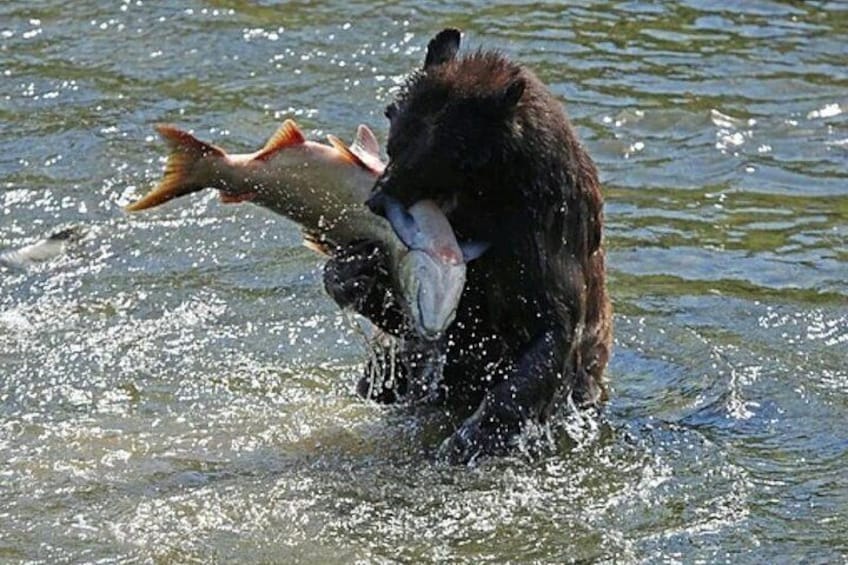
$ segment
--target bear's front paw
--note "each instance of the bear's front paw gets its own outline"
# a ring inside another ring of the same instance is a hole
[[[506,454],[520,431],[520,422],[506,421],[487,410],[485,401],[478,410],[471,416],[448,438],[440,446],[437,456],[438,460],[451,464],[473,464],[478,458],[493,455]]]
[[[379,243],[368,241],[359,241],[337,251],[326,264],[324,270],[324,285],[329,295],[343,308],[348,307],[360,313],[366,308],[366,302],[374,289],[385,276],[384,271],[386,260],[386,255]]]

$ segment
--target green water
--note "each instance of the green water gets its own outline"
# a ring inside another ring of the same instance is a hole
[[[85,235],[60,258],[25,269],[0,267],[0,562],[277,562],[281,563],[506,562],[844,562],[848,557],[848,72],[848,1],[712,1],[550,2],[281,3],[222,0],[200,2],[8,0],[0,4],[0,251],[18,248],[66,226],[79,226]],[[428,38],[446,24],[462,27],[469,46],[494,46],[533,67],[563,101],[600,169],[605,186],[610,286],[616,309],[616,349],[609,371],[613,391],[603,424],[567,422],[572,437],[549,457],[492,459],[472,469],[434,464],[433,452],[448,431],[440,413],[379,406],[359,399],[352,391],[364,354],[361,336],[321,291],[319,258],[301,246],[296,227],[255,207],[220,205],[211,193],[201,194],[128,219],[119,209],[160,175],[163,149],[151,125],[171,121],[233,150],[256,149],[285,117],[294,117],[313,138],[330,132],[349,140],[359,122],[369,123],[385,141],[384,105],[409,70],[421,63]]]

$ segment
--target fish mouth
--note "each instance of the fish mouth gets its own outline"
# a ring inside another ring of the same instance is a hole
[[[439,321],[434,325],[428,324],[424,312],[426,312],[425,307],[422,301],[424,297],[424,293],[419,290],[417,297],[417,316],[415,322],[417,334],[428,341],[438,341],[454,320],[457,308],[453,308],[448,314],[443,314]]]
[[[409,318],[417,335],[428,341],[434,341],[440,338],[453,322],[457,312],[459,300],[465,283],[465,264],[454,265],[440,261],[423,250],[411,250],[402,260],[398,267],[401,287],[408,309]]]

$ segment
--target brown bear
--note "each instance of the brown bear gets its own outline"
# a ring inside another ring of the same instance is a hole
[[[469,263],[467,282],[456,319],[445,335],[446,356],[439,385],[440,398],[464,411],[465,421],[442,445],[440,455],[453,462],[466,462],[480,455],[504,453],[527,421],[545,422],[557,400],[571,400],[578,406],[597,406],[607,397],[603,374],[611,350],[612,312],[605,285],[604,251],[602,245],[603,201],[595,165],[578,140],[558,100],[531,71],[497,52],[482,50],[459,55],[460,31],[446,28],[430,41],[423,68],[412,75],[385,115],[389,118],[388,165],[368,203],[378,214],[387,195],[408,206],[424,198],[436,200],[446,214],[459,239],[487,242],[490,246],[481,258]],[[404,335],[405,330],[379,245],[361,241],[329,262],[324,279],[329,292],[341,305],[350,305],[391,333]],[[390,401],[399,395],[384,388],[371,393],[376,398]],[[408,338],[408,350],[420,351],[421,343]],[[400,394],[414,386],[401,380]]]

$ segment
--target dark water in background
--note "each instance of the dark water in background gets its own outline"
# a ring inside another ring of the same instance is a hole
[[[831,562],[848,560],[848,54],[848,2],[730,1],[535,2],[291,3],[222,0],[184,3],[8,0],[0,4],[0,249],[14,249],[68,225],[83,226],[85,236],[62,258],[24,270],[0,268],[0,561],[331,562],[409,561]],[[502,459],[471,469],[437,467],[430,454],[446,432],[439,417],[364,403],[351,392],[363,354],[362,341],[320,288],[320,260],[302,247],[295,227],[254,207],[221,207],[210,192],[128,219],[119,208],[159,177],[163,147],[152,135],[152,123],[169,120],[232,149],[257,148],[284,117],[295,117],[313,137],[330,131],[348,139],[361,121],[386,138],[382,107],[406,72],[421,62],[427,38],[448,23],[466,30],[466,44],[496,46],[533,67],[563,100],[600,168],[606,186],[610,283],[616,309],[616,351],[609,373],[613,388],[607,428],[575,427],[576,443],[540,460]]]

